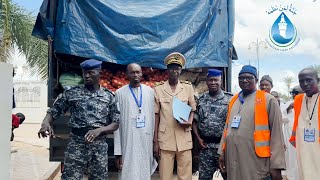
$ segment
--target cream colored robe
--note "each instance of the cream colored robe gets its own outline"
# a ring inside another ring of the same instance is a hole
[[[257,156],[254,147],[254,108],[256,93],[256,91],[246,97],[243,106],[238,99],[233,106],[230,115],[230,119],[227,136],[226,138],[222,138],[219,150],[219,154],[223,153],[221,148],[224,141],[226,141],[226,150],[225,154],[227,174],[228,180],[260,180],[270,175],[270,169],[285,169],[284,148],[283,136],[281,127],[282,125],[282,119],[280,107],[276,99],[271,94],[266,94],[268,116],[269,120],[269,125],[271,133],[270,143],[271,151],[271,158],[261,158]],[[232,118],[238,114],[240,108],[241,121],[238,129],[231,128]]]
[[[296,145],[298,165],[298,169],[300,177],[300,180],[316,180],[320,179],[320,145],[318,141],[319,134],[318,121],[318,109],[319,99],[315,107],[315,110],[311,120],[311,125],[309,125],[309,119],[307,122],[306,117],[308,116],[308,112],[306,106],[306,95],[305,95],[302,102],[301,113],[300,111],[299,121],[296,133]],[[304,142],[304,128],[315,128],[315,142]],[[311,116],[313,107],[317,97],[317,93],[311,97],[313,98],[308,98],[308,107],[310,116]]]
[[[119,105],[120,113],[119,130],[114,133],[114,155],[122,155],[123,163],[122,171],[120,172],[119,177],[120,180],[150,180],[152,175],[157,167],[157,163],[153,156],[153,146],[154,124],[155,120],[154,111],[154,91],[149,87],[145,85],[142,85],[142,111],[145,115],[145,127],[141,128],[136,128],[136,118],[139,112],[138,106],[137,106],[128,86],[128,84],[116,91],[116,99]],[[139,102],[140,99],[140,88],[133,88],[133,91]]]

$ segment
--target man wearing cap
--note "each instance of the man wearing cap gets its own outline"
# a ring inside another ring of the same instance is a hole
[[[264,75],[263,77],[262,75],[262,79],[261,77],[259,88],[260,86],[260,90],[270,93],[272,88],[273,88],[273,81],[269,75]]]
[[[257,71],[255,67],[246,64],[241,70],[238,78],[240,87],[242,91],[232,97],[228,106],[228,112],[223,137],[220,144],[219,151],[220,156],[219,159],[220,168],[227,173],[227,180],[257,180],[264,179],[281,180],[281,170],[285,169],[284,150],[284,145],[281,127],[282,118],[281,117],[281,112],[277,100],[270,94],[260,90],[256,90],[257,78]]]
[[[177,160],[178,179],[183,180],[192,180],[192,152],[191,154],[192,144],[191,127],[194,116],[194,113],[196,109],[196,103],[194,97],[194,90],[191,83],[184,81],[179,81],[179,77],[181,73],[181,69],[185,64],[185,57],[179,53],[175,52],[168,55],[165,59],[165,63],[167,66],[167,71],[170,79],[155,87],[155,121],[154,144],[154,155],[160,159],[160,180],[171,180],[173,177],[174,160]],[[184,122],[180,123],[173,117],[173,108],[172,110],[173,97],[176,97],[187,104],[192,107],[189,117],[189,119],[185,119]]]
[[[293,101],[289,101],[283,106],[282,111],[283,125],[282,130],[283,128],[284,141],[286,146],[285,157],[286,167],[285,174],[287,179],[290,180],[299,180],[299,177],[297,163],[297,158],[296,149],[289,142],[290,137],[292,132],[294,121],[294,111],[293,107],[294,105]],[[298,85],[293,88],[291,92],[292,98],[293,99],[298,95],[303,93],[303,91],[299,85]]]
[[[83,174],[87,171],[90,179],[99,180],[99,179],[103,180],[107,179],[108,173],[107,169],[108,165],[108,145],[106,142],[106,134],[110,134],[118,128],[119,118],[119,111],[115,101],[114,95],[107,89],[100,87],[99,82],[101,70],[101,61],[91,59],[85,61],[80,64],[84,81],[84,85],[75,86],[65,91],[58,96],[52,107],[48,110],[38,133],[39,138],[42,137],[55,137],[52,127],[52,122],[57,119],[60,115],[65,113],[67,109],[70,109],[71,116],[69,122],[69,127],[71,128],[70,139],[65,152],[64,167],[61,179],[66,180],[77,180],[83,178]]]
[[[292,96],[293,101],[295,97],[300,94],[304,93],[300,86],[301,85],[298,85],[294,87],[290,93]],[[289,116],[290,112],[292,115],[292,119],[293,117],[294,112],[293,105],[294,107],[294,102],[292,101],[290,101],[288,102],[289,106],[284,110],[286,111],[285,116]]]
[[[280,107],[281,102],[280,101],[279,93],[276,91],[271,91],[270,94],[274,96],[277,100]]]
[[[225,120],[227,116],[228,105],[229,99],[233,96],[229,93],[223,92],[221,88],[222,81],[221,77],[222,73],[220,70],[213,69],[209,69],[208,72],[206,82],[209,90],[200,95],[197,104],[197,109],[195,117],[195,121],[193,121],[193,131],[200,145],[201,150],[199,156],[199,180],[212,180],[213,175],[215,170],[219,169],[218,159],[220,155],[217,153],[225,124]]]

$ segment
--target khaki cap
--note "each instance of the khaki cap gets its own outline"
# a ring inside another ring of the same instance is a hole
[[[167,67],[170,64],[177,64],[181,66],[182,68],[185,64],[186,60],[185,58],[181,53],[177,52],[174,52],[170,54],[165,58],[164,62],[166,65]]]

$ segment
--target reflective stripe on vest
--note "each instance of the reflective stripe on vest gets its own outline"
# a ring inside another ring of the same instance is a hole
[[[255,113],[255,130],[254,134],[255,148],[256,154],[260,157],[270,157],[270,133],[268,117],[267,108],[266,95],[264,91],[258,91],[256,92]]]
[[[263,91],[257,90],[256,92],[255,107],[255,112],[254,119],[255,123],[254,138],[254,142],[255,150],[256,154],[260,157],[270,157],[270,131],[269,127],[268,114],[267,112],[265,92]],[[233,105],[238,98],[238,94],[232,98],[229,104],[228,109],[228,113],[226,123],[226,128],[223,135],[225,139],[227,136],[228,125],[230,117],[230,113]],[[223,149],[225,152],[226,144],[226,140],[223,145]]]
[[[292,134],[289,141],[295,148],[296,146],[296,130],[298,126],[298,121],[301,111],[302,104],[303,100],[304,94],[300,94],[296,96],[294,100],[294,113],[295,111],[294,118],[294,123],[292,131]],[[318,141],[320,144],[320,102],[318,99],[318,128],[319,134]]]

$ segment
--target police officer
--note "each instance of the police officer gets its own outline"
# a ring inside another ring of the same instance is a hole
[[[167,71],[169,74],[169,80],[155,87],[155,122],[154,145],[154,155],[160,159],[160,180],[169,180],[173,179],[173,174],[174,160],[177,159],[178,180],[192,180],[192,155],[191,151],[192,147],[191,126],[196,108],[196,103],[194,97],[194,91],[191,83],[184,81],[179,81],[179,77],[181,73],[181,69],[185,64],[185,57],[179,53],[175,52],[168,55],[165,59],[165,63],[167,66]],[[173,116],[173,112],[172,105],[174,96],[192,107],[189,117],[185,122],[179,123]]]
[[[54,133],[51,125],[53,121],[66,112],[67,109],[70,109],[71,116],[69,121],[69,125],[71,129],[70,139],[65,152],[64,167],[61,180],[78,180],[83,178],[83,174],[88,170],[89,179],[93,180],[103,180],[107,179],[108,173],[108,155],[107,157],[108,145],[106,142],[106,134],[110,134],[118,128],[119,118],[119,111],[117,107],[113,93],[105,88],[100,87],[99,82],[101,70],[101,61],[91,59],[85,61],[80,64],[84,81],[84,85],[75,86],[65,91],[59,95],[52,107],[48,110],[38,133],[39,138],[42,137],[54,137]]]
[[[227,115],[228,105],[229,99],[233,96],[229,93],[221,91],[221,77],[222,71],[214,69],[209,69],[208,72],[206,81],[209,91],[205,92],[199,96],[197,109],[195,117],[195,121],[193,123],[193,130],[196,137],[200,145],[201,150],[199,156],[199,180],[211,180],[213,176],[215,170],[219,169],[218,159],[220,155],[217,152],[224,128]]]

